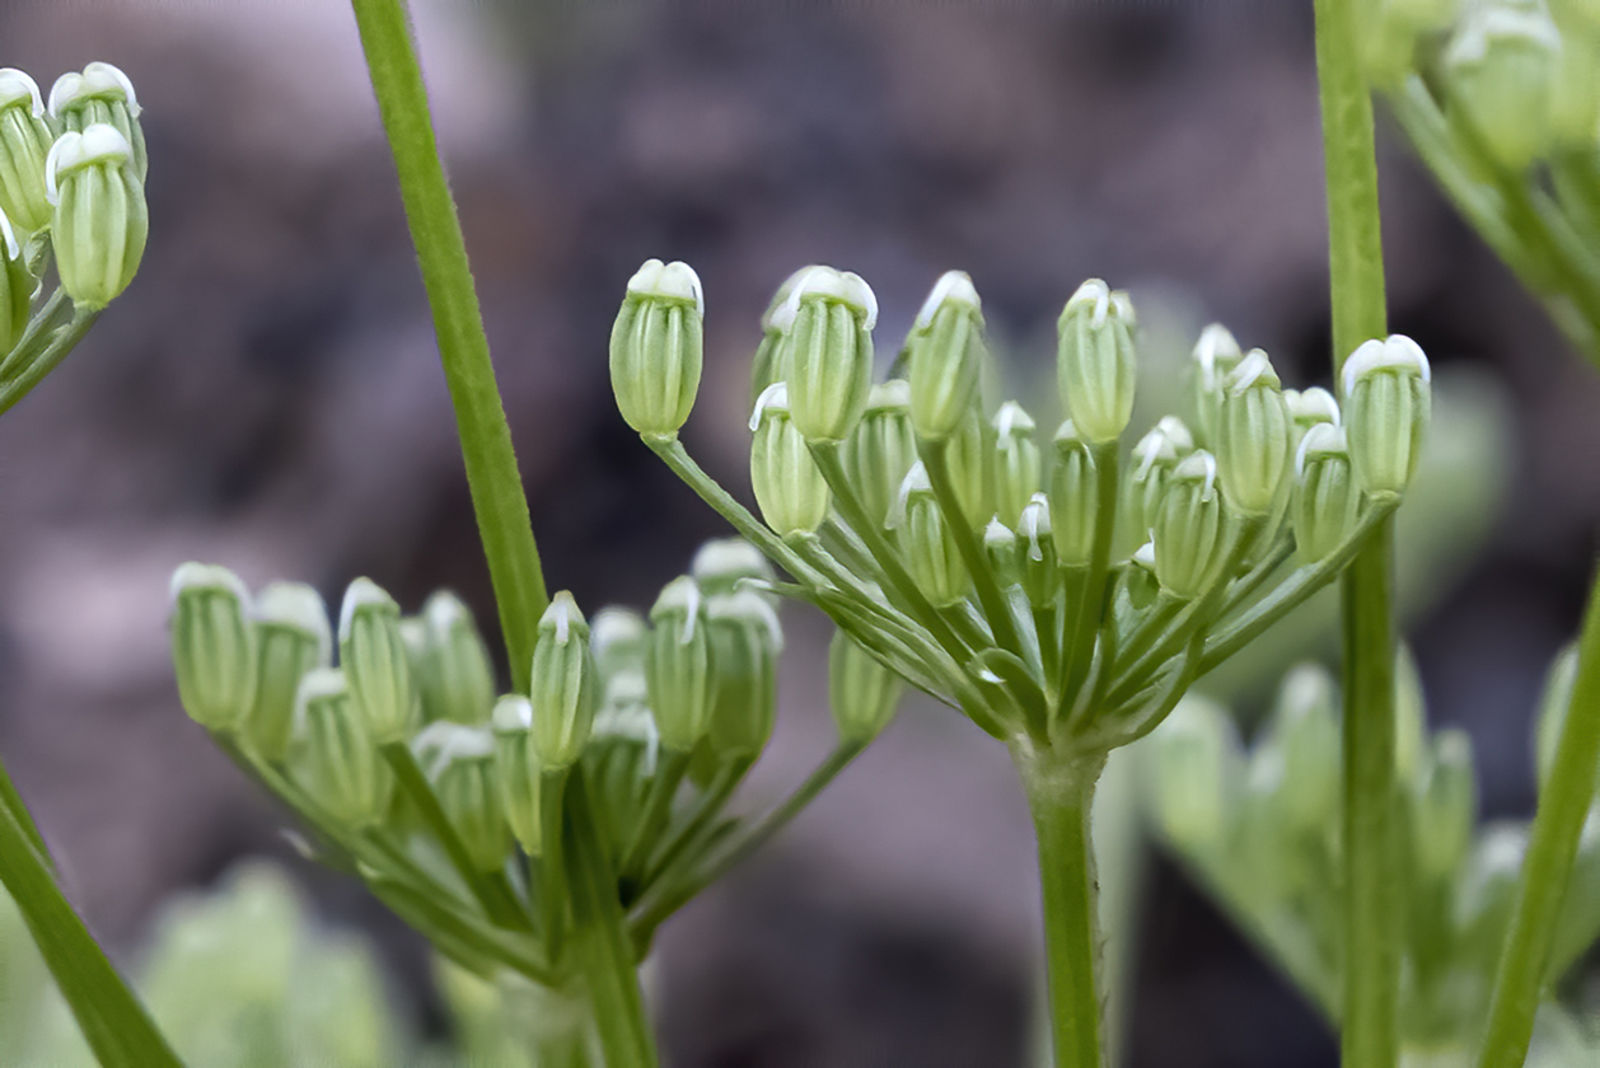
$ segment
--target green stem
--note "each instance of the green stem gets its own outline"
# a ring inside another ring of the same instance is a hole
[[[13,377],[7,379],[0,387],[0,413],[7,411],[19,402],[53,370],[59,365],[87,333],[99,316],[99,310],[90,311],[79,308],[74,310],[72,319],[52,333],[41,351],[26,362],[18,362],[12,369]]]
[[[1478,1062],[1481,1068],[1515,1068],[1524,1062],[1549,969],[1551,954],[1580,839],[1595,793],[1597,770],[1600,766],[1600,581],[1592,586],[1580,643],[1577,676],[1547,782],[1541,791],[1509,928],[1497,971],[1489,1012],[1486,1036]]]
[[[1095,528],[1090,561],[1083,584],[1083,593],[1075,605],[1069,603],[1066,608],[1072,619],[1061,664],[1058,709],[1071,710],[1076,696],[1089,670],[1100,625],[1115,527],[1120,471],[1118,444],[1111,442],[1092,446],[1092,457],[1096,474],[1096,505]]]
[[[748,758],[739,758],[722,767],[699,798],[688,816],[658,849],[652,858],[642,885],[648,887],[656,885],[678,868],[685,857],[693,858],[692,846],[702,841],[707,830],[727,803],[752,764]]]
[[[526,694],[538,621],[548,600],[527,503],[481,317],[459,221],[435,139],[425,85],[412,42],[405,0],[351,0],[372,84],[396,166],[404,206],[431,310],[443,368],[454,408],[468,484],[491,577],[515,688]]]
[[[26,835],[32,848],[54,869],[54,864],[44,838],[3,763],[0,761],[0,808],[9,812],[11,817]]]
[[[1014,755],[1034,820],[1039,858],[1048,973],[1048,997],[1056,1068],[1104,1068],[1102,1001],[1097,976],[1101,964],[1102,942],[1098,928],[1098,886],[1090,827],[1095,788],[1105,757],[1084,764],[1061,761],[1052,754],[1018,750]]]
[[[1023,649],[1005,596],[1000,588],[983,547],[964,514],[950,475],[946,441],[931,441],[919,438],[918,449],[941,513],[952,532],[959,554],[972,577],[980,605],[999,646],[1019,656],[1023,656]]]
[[[688,753],[669,751],[664,754],[660,768],[651,779],[642,812],[619,867],[620,873],[625,880],[636,881],[642,875],[650,850],[669,821],[673,803],[681,783],[689,767],[690,758]]]

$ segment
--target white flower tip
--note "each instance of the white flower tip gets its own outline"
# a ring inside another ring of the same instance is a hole
[[[1208,500],[1214,491],[1217,474],[1217,464],[1213,454],[1205,450],[1196,450],[1183,458],[1173,470],[1173,477],[1180,480],[1201,481],[1204,487],[1203,497]]]
[[[705,311],[702,285],[697,274],[689,265],[681,261],[664,262],[656,257],[644,262],[627,283],[627,292],[647,297],[655,297],[694,302],[698,314],[703,320]]]
[[[1086,307],[1092,310],[1094,326],[1102,325],[1109,310],[1111,295],[1108,285],[1101,279],[1091,278],[1080,285],[1067,302],[1065,312],[1069,313],[1079,308]]]
[[[485,729],[445,720],[440,720],[428,725],[412,739],[411,746],[413,753],[424,761],[424,771],[429,780],[437,780],[454,762],[482,760],[492,757],[494,749],[492,735]]]
[[[182,594],[192,590],[210,590],[229,593],[238,600],[243,611],[250,612],[250,595],[247,587],[235,573],[225,567],[194,562],[185,562],[174,571],[169,586],[169,601],[174,604]]]
[[[341,606],[338,634],[341,645],[348,639],[356,613],[371,606],[398,614],[398,606],[390,595],[369,578],[363,576],[352,581],[347,588]]]
[[[1192,353],[1192,357],[1200,366],[1204,375],[1213,376],[1220,366],[1224,368],[1242,358],[1242,351],[1233,334],[1221,323],[1211,323],[1203,329]]]
[[[788,408],[787,386],[785,382],[775,382],[768,386],[758,395],[749,420],[749,429],[753,432],[759,429],[765,418],[770,414],[787,414]]]
[[[274,582],[262,589],[255,600],[254,618],[262,623],[294,628],[315,637],[325,656],[330,651],[331,643],[330,625],[325,603],[316,589],[304,583],[292,582]]]
[[[766,598],[753,591],[740,589],[730,593],[718,595],[707,600],[705,611],[708,619],[758,625],[766,632],[769,646],[774,652],[781,651],[783,644],[782,627],[775,610]]]
[[[1341,412],[1337,401],[1329,391],[1321,387],[1313,387],[1300,391],[1286,391],[1285,396],[1291,418],[1300,423],[1331,423],[1337,426],[1341,424]]]
[[[986,544],[1000,545],[1013,543],[1015,539],[1015,533],[1002,522],[997,515],[990,519],[984,530],[984,540]]]
[[[70,131],[63,134],[53,143],[46,159],[46,176],[47,198],[53,206],[58,202],[60,181],[63,176],[79,168],[102,162],[131,163],[133,156],[132,148],[122,133],[113,126],[105,123],[94,123],[84,128],[83,132]]]
[[[120,97],[126,101],[130,117],[137,118],[141,110],[131,81],[120,68],[102,61],[95,61],[87,65],[82,72],[68,72],[60,76],[52,86],[48,100],[48,110],[52,116],[58,117],[80,99],[91,97]]]
[[[950,270],[941,275],[927,296],[915,320],[914,329],[924,328],[930,325],[936,313],[946,302],[953,301],[966,304],[977,311],[981,311],[981,301],[969,275],[962,271]]]
[[[792,312],[789,321],[779,322],[779,313],[788,305],[790,296],[799,280],[819,265],[807,265],[792,272],[776,290],[761,320],[763,331],[768,333],[785,331],[792,320]]]
[[[1155,567],[1155,545],[1153,539],[1148,540],[1137,549],[1132,556],[1132,561],[1147,570],[1153,571]]]
[[[1424,384],[1431,383],[1431,368],[1427,356],[1414,340],[1404,335],[1394,334],[1383,340],[1373,339],[1363,342],[1345,362],[1341,379],[1344,392],[1348,397],[1358,380],[1370,374],[1388,371],[1417,375]]]
[[[680,644],[687,645],[693,640],[696,625],[702,610],[702,597],[698,583],[690,576],[684,575],[672,580],[663,588],[651,610],[651,618],[654,623],[658,616],[682,613],[682,628],[679,639]]]
[[[1035,492],[1024,507],[1019,517],[1018,532],[1029,544],[1028,556],[1030,560],[1037,563],[1043,560],[1042,540],[1051,533],[1052,527],[1048,498],[1041,492]]]
[[[896,529],[904,523],[910,497],[916,493],[931,493],[931,483],[923,461],[917,460],[910,468],[900,484],[896,499],[886,519],[885,525],[886,529]]]
[[[1249,351],[1229,375],[1227,385],[1228,392],[1236,396],[1259,384],[1271,388],[1278,388],[1281,384],[1281,380],[1273,368],[1266,352],[1258,347]]]
[[[1451,67],[1476,65],[1486,59],[1492,46],[1505,43],[1530,45],[1551,53],[1561,52],[1562,44],[1560,29],[1542,5],[1515,6],[1508,4],[1480,4],[1461,23],[1459,29],[1446,50],[1445,63]]]
[[[1065,419],[1059,425],[1053,439],[1054,443],[1058,446],[1082,443],[1083,439],[1072,419]]]
[[[498,733],[516,733],[531,730],[533,722],[533,708],[531,702],[527,697],[517,694],[511,694],[500,697],[494,706],[491,719],[493,730]]]
[[[872,385],[869,391],[866,412],[897,411],[909,411],[911,394],[909,382],[905,379],[897,378]]]
[[[1173,415],[1160,417],[1154,429],[1163,434],[1176,450],[1181,453],[1192,451],[1195,445],[1194,439],[1191,431],[1181,418]]]
[[[558,645],[566,645],[571,639],[574,627],[584,625],[586,621],[570,591],[562,590],[553,596],[540,621],[540,629],[544,630],[548,626],[553,628],[553,635]]]
[[[764,555],[748,541],[740,537],[730,537],[707,541],[696,552],[691,563],[690,574],[700,581],[731,575],[771,575],[771,569]]]
[[[446,634],[459,623],[472,621],[471,612],[460,598],[450,590],[439,590],[429,597],[423,608],[423,616],[429,629],[440,634]]]
[[[1014,437],[1031,435],[1036,429],[1035,421],[1017,401],[1007,401],[999,408],[993,421],[993,425],[997,436],[997,448],[1007,449],[1013,446]]]
[[[42,117],[46,110],[39,87],[32,77],[19,68],[0,68],[0,109],[8,108],[20,102],[27,102],[34,117]]]
[[[1345,431],[1342,427],[1334,423],[1320,422],[1309,428],[1302,439],[1295,456],[1295,469],[1297,477],[1303,477],[1305,466],[1309,459],[1328,455],[1347,453],[1348,449]]]
[[[865,280],[853,272],[841,272],[831,267],[818,265],[806,268],[795,277],[786,297],[767,317],[770,328],[785,331],[791,328],[802,301],[808,297],[836,300],[849,306],[863,316],[863,327],[869,331],[875,328],[878,316],[878,304],[875,294]]]
[[[645,623],[638,613],[631,609],[615,605],[602,608],[591,621],[590,648],[597,657],[602,656],[611,647],[621,643],[625,644],[640,641],[645,633]]]
[[[303,676],[297,689],[296,703],[297,711],[302,714],[306,706],[311,702],[340,696],[348,692],[348,685],[343,671],[337,668],[325,667],[318,667],[312,669]]]

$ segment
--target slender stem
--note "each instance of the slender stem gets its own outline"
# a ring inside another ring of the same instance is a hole
[[[709,786],[700,796],[685,821],[679,825],[651,859],[642,885],[648,887],[658,884],[679,866],[679,862],[687,855],[692,858],[691,846],[703,840],[704,833],[724,807],[753,762],[742,757],[730,763],[719,770]]]
[[[547,595],[527,503],[477,301],[462,233],[434,134],[426,89],[412,42],[405,0],[351,0],[375,95],[396,166],[404,206],[431,310],[443,367],[454,409],[468,484],[491,577],[515,688],[526,694],[538,619],[546,607]]]
[[[1019,656],[1023,650],[1005,595],[1001,591],[984,549],[963,513],[950,475],[947,442],[918,439],[918,449],[941,513],[952,532],[959,554],[972,577],[980,605],[999,646]]]
[[[1404,891],[1398,833],[1393,678],[1397,642],[1392,593],[1393,521],[1386,516],[1343,578],[1344,720],[1344,968],[1342,1060],[1346,1068],[1387,1068],[1396,1064]],[[1385,289],[1371,98],[1361,70],[1357,48],[1355,0],[1315,0],[1316,46],[1327,192],[1333,347],[1336,379],[1346,357],[1363,341],[1386,334]]]
[[[54,869],[54,863],[42,834],[27,807],[3,763],[0,761],[0,808],[9,811],[11,817],[26,835],[32,848]]]
[[[26,363],[19,363],[11,370],[15,377],[10,378],[0,385],[0,413],[7,411],[19,402],[53,370],[59,365],[88,332],[100,315],[98,310],[91,311],[79,308],[74,310],[72,319],[50,335],[42,350]]]
[[[1104,1068],[1102,1000],[1097,976],[1101,965],[1102,942],[1098,928],[1098,885],[1090,826],[1094,789],[1105,760],[1077,764],[1061,761],[1051,755],[1019,750],[1014,754],[1033,817],[1037,839],[1048,967],[1048,994],[1056,1068]]]
[[[1552,950],[1582,831],[1595,793],[1597,769],[1600,765],[1600,583],[1598,579],[1591,589],[1580,645],[1577,674],[1548,779],[1540,796],[1506,940],[1497,971],[1485,1039],[1478,1062],[1481,1068],[1514,1068],[1523,1064],[1549,971]]]
[[[642,812],[618,870],[624,879],[635,880],[640,876],[648,858],[648,853],[670,818],[673,801],[690,763],[689,754],[669,751],[664,756],[661,766],[651,779]]]
[[[1066,605],[1072,620],[1061,665],[1059,707],[1070,708],[1088,672],[1100,626],[1115,525],[1120,469],[1118,446],[1116,442],[1093,445],[1092,457],[1096,475],[1096,505],[1095,530],[1090,562],[1083,583],[1083,591],[1076,604]]]

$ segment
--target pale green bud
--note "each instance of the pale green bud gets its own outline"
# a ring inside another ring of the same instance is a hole
[[[1347,442],[1356,479],[1364,493],[1379,499],[1392,499],[1404,491],[1416,467],[1431,411],[1431,372],[1428,359],[1416,343],[1404,335],[1391,335],[1387,340],[1367,340],[1346,360],[1341,374]]]
[[[1341,789],[1341,738],[1335,686],[1331,675],[1318,664],[1302,664],[1285,675],[1274,709],[1270,735],[1282,761],[1283,781],[1276,799],[1289,826],[1308,832],[1327,825],[1336,812]]]
[[[1170,415],[1161,418],[1153,429],[1138,440],[1131,452],[1120,495],[1119,530],[1118,542],[1124,548],[1145,541],[1155,525],[1172,471],[1180,460],[1194,451],[1195,441],[1188,427],[1181,419]]]
[[[1196,428],[1200,445],[1215,448],[1220,427],[1221,413],[1226,380],[1243,358],[1243,353],[1233,334],[1220,324],[1213,323],[1204,328],[1192,352],[1192,371],[1191,384]]]
[[[424,606],[422,616],[425,637],[418,676],[424,709],[429,719],[445,719],[468,725],[487,723],[495,697],[494,673],[489,651],[467,606],[453,592],[442,590],[432,594]]]
[[[125,137],[111,125],[101,123],[60,135],[48,153],[46,171],[47,194],[54,208],[51,241],[62,286],[75,303],[92,308],[102,307],[119,295],[133,279],[142,258],[148,234],[148,216],[143,187],[133,167],[131,150]]]
[[[691,563],[690,573],[705,594],[712,595],[731,592],[740,588],[748,588],[747,580],[758,583],[770,583],[776,578],[771,564],[757,548],[742,537],[708,540],[697,551]]]
[[[31,301],[37,282],[28,268],[24,251],[5,213],[0,210],[0,356],[10,352],[19,342],[29,323]]]
[[[1191,694],[1182,699],[1152,736],[1154,763],[1152,781],[1156,819],[1164,834],[1180,848],[1202,855],[1222,845],[1232,817],[1243,761],[1242,750],[1233,721],[1225,708],[1206,698]]]
[[[818,265],[808,265],[793,272],[777,289],[761,320],[763,335],[753,359],[750,400],[752,406],[761,393],[774,383],[786,380],[786,372],[782,361],[785,330],[780,324],[779,312],[787,302],[796,282]]]
[[[1334,552],[1354,529],[1357,519],[1360,494],[1355,482],[1343,429],[1331,423],[1319,423],[1310,428],[1302,440],[1295,459],[1296,485],[1291,504],[1291,513],[1297,551],[1302,561],[1309,564],[1319,562]]]
[[[619,606],[608,606],[598,611],[590,623],[591,630],[589,642],[591,654],[600,677],[607,680],[618,673],[643,672],[648,629],[643,617],[632,609]]]
[[[1416,782],[1411,806],[1413,831],[1411,849],[1418,871],[1427,879],[1453,882],[1470,849],[1477,820],[1477,795],[1471,739],[1461,730],[1446,729],[1434,734],[1432,752],[1425,775]]]
[[[1036,423],[1018,403],[1010,400],[1001,406],[993,421],[995,444],[995,476],[997,515],[1009,526],[1016,527],[1023,508],[1040,489],[1041,463],[1040,449],[1035,438]]]
[[[1565,8],[1552,8],[1558,24],[1567,23],[1563,28],[1562,45],[1553,82],[1552,121],[1554,136],[1562,147],[1581,151],[1592,147],[1600,114],[1600,24],[1596,24],[1596,15],[1600,15],[1600,8],[1590,0],[1575,0]]]
[[[1512,170],[1524,170],[1550,146],[1553,135],[1554,76],[1562,47],[1558,30],[1540,0],[1490,0],[1475,7],[1461,23],[1443,58],[1450,100],[1464,111],[1466,118],[1501,165]]]
[[[1184,459],[1174,468],[1154,525],[1155,569],[1162,587],[1178,599],[1188,600],[1199,596],[1210,586],[1221,564],[1224,530],[1222,502],[1216,490],[1216,462],[1209,452],[1198,450]]]
[[[273,763],[283,760],[288,753],[297,694],[302,678],[315,667],[326,667],[331,663],[332,639],[326,608],[317,590],[303,583],[273,583],[261,591],[255,603],[255,627],[258,662],[258,687],[245,727],[246,736],[255,753]]]
[[[775,612],[768,602],[749,590],[708,598],[705,607],[705,623],[711,637],[712,663],[716,672],[715,699],[708,737],[710,748],[721,759],[755,759],[765,747],[775,723],[777,658],[782,646],[782,632]]]
[[[388,594],[364,576],[353,581],[347,589],[341,608],[339,631],[340,662],[357,708],[366,718],[371,735],[378,745],[406,741],[419,720],[420,703],[406,647],[400,631],[398,606]]]
[[[578,759],[591,733],[598,696],[594,665],[589,649],[590,628],[569,591],[556,592],[540,620],[531,669],[530,698],[534,709],[532,747],[546,769],[566,768]]]
[[[513,694],[501,697],[496,703],[492,717],[495,769],[501,797],[503,813],[512,832],[527,854],[537,858],[541,853],[540,786],[542,763],[533,750],[532,733],[534,716],[532,702],[520,695]]]
[[[962,558],[953,533],[938,506],[924,466],[919,462],[913,466],[902,484],[896,507],[889,520],[889,527],[898,531],[901,548],[914,581],[931,603],[939,607],[947,607],[962,602],[971,586],[971,576]]]
[[[1329,391],[1320,387],[1312,387],[1305,390],[1284,390],[1284,396],[1291,423],[1293,448],[1298,449],[1306,433],[1314,426],[1320,423],[1330,423],[1335,426],[1342,426],[1342,418],[1337,400]]]
[[[83,132],[93,124],[108,124],[117,130],[129,144],[135,175],[142,184],[147,175],[148,164],[144,135],[138,121],[141,111],[132,83],[123,71],[109,63],[97,61],[89,63],[81,72],[68,72],[59,77],[49,92],[48,110],[62,132]]]
[[[488,728],[441,720],[422,730],[411,746],[433,789],[440,806],[455,831],[475,869],[486,873],[502,870],[510,850],[510,838],[501,791],[495,767],[496,741]]]
[[[1155,548],[1153,541],[1146,541],[1131,554],[1125,580],[1130,606],[1137,611],[1142,611],[1155,601],[1160,591],[1160,585],[1155,572],[1156,563]]]
[[[974,407],[952,437],[944,444],[946,465],[960,511],[969,526],[975,530],[981,529],[995,514],[995,496],[993,444],[992,430]]]
[[[752,487],[764,521],[781,537],[797,533],[815,531],[826,519],[830,502],[829,488],[808,447],[805,438],[793,423],[788,403],[788,391],[785,383],[777,383],[764,392],[758,400],[750,422],[754,436],[751,449],[751,475]]]
[[[881,528],[892,508],[900,483],[917,458],[916,439],[910,416],[910,386],[904,379],[894,379],[871,388],[865,413],[845,445],[842,459],[857,496],[870,518]]]
[[[1131,417],[1136,381],[1136,363],[1133,335],[1136,323],[1132,305],[1125,291],[1112,291],[1098,278],[1085,282],[1068,301],[1058,321],[1058,384],[1063,407],[1089,442],[1099,444],[1117,440]]]
[[[1271,512],[1290,462],[1291,436],[1288,409],[1281,390],[1281,383],[1264,350],[1253,349],[1227,378],[1217,442],[1217,460],[1222,488],[1230,504],[1240,515],[1261,517]]]
[[[1575,687],[1579,661],[1577,645],[1569,645],[1553,660],[1546,674],[1537,714],[1535,730],[1535,767],[1538,785],[1542,791],[1553,766]]]
[[[4,67],[0,72],[0,210],[22,234],[34,232],[49,224],[52,214],[45,181],[45,163],[54,138],[37,83],[22,70]]]
[[[903,684],[899,676],[884,666],[842,630],[835,630],[829,649],[829,685],[830,709],[842,744],[864,746],[877,737],[893,718],[903,692]]]
[[[191,718],[211,731],[231,731],[241,727],[252,706],[257,686],[256,636],[250,621],[250,597],[244,584],[227,568],[186,562],[175,571],[170,584],[170,624],[173,659],[181,703]]]
[[[977,402],[979,372],[985,356],[984,324],[979,297],[967,273],[951,270],[940,277],[923,304],[906,344],[909,360],[911,418],[917,434],[928,440],[941,440],[954,433]]]
[[[332,668],[315,668],[302,679],[297,696],[293,751],[296,777],[333,818],[351,830],[362,830],[378,824],[389,810],[393,789],[393,774],[379,752],[366,716],[358,710],[344,671]]]
[[[1058,568],[1050,505],[1047,497],[1042,493],[1035,493],[1020,514],[1016,530],[1018,561],[1022,577],[1022,585],[1032,608],[1043,609],[1054,604],[1058,587]]]
[[[1063,566],[1083,566],[1089,563],[1092,555],[1098,499],[1097,474],[1091,450],[1069,419],[1062,423],[1054,438],[1055,460],[1050,473],[1049,494],[1052,538],[1059,563]]]
[[[667,264],[651,258],[631,277],[610,338],[610,375],[620,414],[630,427],[642,435],[671,436],[684,425],[693,407],[702,375],[704,299],[700,281],[694,270],[680,260]]]
[[[650,704],[662,745],[673,752],[689,753],[707,733],[716,697],[716,679],[712,662],[712,650],[700,588],[691,577],[681,576],[664,587],[650,613],[651,629],[646,640],[646,674]]]
[[[785,333],[780,358],[788,391],[790,416],[796,428],[807,442],[838,442],[847,438],[866,408],[873,358],[871,332],[877,322],[877,301],[869,286],[856,274],[819,266],[812,268],[795,281],[785,301],[771,317],[773,324]]]
[[[987,525],[984,531],[983,544],[990,568],[1002,587],[1020,585],[1022,579],[1020,569],[1016,534],[996,516]]]

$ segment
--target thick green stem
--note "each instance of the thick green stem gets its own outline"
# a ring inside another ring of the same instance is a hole
[[[1103,1068],[1106,1062],[1103,1041],[1104,1022],[1098,974],[1101,964],[1102,942],[1098,928],[1098,886],[1091,833],[1093,795],[1105,758],[1084,762],[1066,762],[1047,752],[1019,749],[1014,755],[1034,821],[1039,859],[1048,974],[1048,997],[1056,1068]]]
[[[443,367],[453,404],[469,488],[492,581],[515,689],[526,694],[539,617],[546,607],[547,595],[527,504],[485,334],[460,225],[435,140],[426,90],[414,49],[404,0],[352,0],[370,77],[395,162],[402,198],[432,314]]]
[[[1392,594],[1393,520],[1384,518],[1343,579],[1344,721],[1344,969],[1342,1059],[1347,1068],[1388,1068],[1397,1060],[1403,890],[1398,839],[1393,676],[1397,641]],[[1363,341],[1386,334],[1385,290],[1371,99],[1357,53],[1355,0],[1315,0],[1316,44],[1328,207],[1332,329],[1336,378],[1345,358]]]
[[[1483,1068],[1514,1068],[1523,1064],[1531,1038],[1535,1017],[1548,978],[1551,953],[1582,831],[1595,795],[1597,769],[1600,765],[1600,582],[1599,578],[1591,589],[1580,645],[1577,675],[1548,779],[1540,795],[1505,946],[1499,962],[1484,1041],[1478,1063]]]

